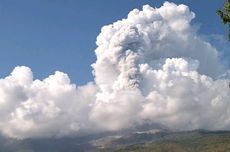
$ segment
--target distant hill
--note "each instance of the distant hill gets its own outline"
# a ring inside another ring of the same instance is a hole
[[[173,132],[166,129],[163,129],[147,127],[137,130],[133,129],[131,132],[130,130],[120,132],[106,133],[81,137],[67,138],[60,138],[28,139],[20,140],[2,137],[1,135],[0,140],[0,152],[230,152],[230,131],[212,131],[200,130],[177,132]]]
[[[195,130],[197,131],[177,132],[172,132],[165,135],[164,135],[156,140],[146,142],[123,146],[124,147],[115,150],[111,150],[111,151],[118,152],[167,152],[230,152],[230,132],[228,131],[215,131]],[[105,151],[109,151],[109,148],[108,150]]]

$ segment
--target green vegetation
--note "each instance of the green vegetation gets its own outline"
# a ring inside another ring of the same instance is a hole
[[[157,141],[150,142],[139,144],[132,145],[122,148],[118,150],[115,150],[115,152],[229,152],[230,150],[230,134],[225,132],[213,132],[200,131],[196,132],[193,132],[175,133],[168,135],[161,139]]]
[[[229,26],[228,37],[230,41],[230,0],[227,0],[225,3],[223,8],[217,11],[218,14],[221,18],[224,24],[227,24]]]
[[[118,139],[117,138],[111,139],[107,135],[101,136],[95,136],[68,138],[27,139],[21,140],[6,138],[0,136],[0,152],[230,152],[230,131],[216,131],[194,130],[196,131],[172,132],[160,132],[157,134],[142,133],[140,134],[133,133],[122,136]],[[96,147],[90,143],[96,140],[100,140],[101,138],[105,139],[104,147]],[[106,142],[110,139],[110,142]]]

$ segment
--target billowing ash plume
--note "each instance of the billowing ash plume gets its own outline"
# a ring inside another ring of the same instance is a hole
[[[210,44],[201,39],[189,22],[196,16],[186,5],[177,5],[173,3],[165,2],[161,8],[153,8],[147,5],[143,6],[143,10],[135,9],[129,13],[127,18],[103,27],[97,39],[96,62],[92,65],[95,78],[95,82],[91,82],[83,86],[77,86],[71,83],[68,75],[61,72],[57,72],[43,80],[33,80],[33,75],[31,71],[28,67],[16,67],[9,76],[0,80],[0,129],[2,133],[8,136],[21,138],[36,137],[58,137],[72,135],[78,135],[103,131],[114,131],[127,128],[146,123],[159,123],[173,129],[179,129],[183,130],[200,128],[209,129],[230,129],[230,91],[227,79],[218,79],[219,76],[223,75],[228,72],[219,60],[218,51]]]

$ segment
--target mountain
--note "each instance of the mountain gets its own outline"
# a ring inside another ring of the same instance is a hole
[[[130,152],[128,151],[137,152],[149,152],[147,151],[156,152],[226,152],[230,151],[230,131],[212,131],[200,130],[188,131],[176,132],[165,129],[154,127],[152,129],[151,125],[138,128],[125,130],[118,132],[110,132],[80,137],[58,138],[51,138],[29,139],[17,139],[7,138],[3,136],[0,136],[0,152],[95,152]]]
[[[213,131],[199,130],[194,130],[196,131],[173,132],[166,134],[156,140],[145,142],[140,142],[135,144],[129,145],[124,146],[118,149],[114,149],[111,151],[118,152],[130,152],[128,151],[135,152],[229,152],[230,150],[230,132],[228,131]],[[109,148],[108,150],[105,151],[109,151]]]

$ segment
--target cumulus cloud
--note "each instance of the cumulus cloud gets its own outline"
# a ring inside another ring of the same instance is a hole
[[[205,129],[230,129],[230,105],[229,101],[230,97],[228,85],[229,79],[219,77],[229,72],[219,60],[219,53],[212,45],[201,38],[191,24],[191,20],[195,18],[195,14],[185,5],[177,5],[173,3],[165,2],[161,8],[154,8],[148,5],[143,6],[142,10],[135,9],[128,14],[127,18],[118,21],[103,27],[96,41],[97,47],[95,51],[97,59],[93,66],[94,82],[90,82],[83,86],[77,86],[71,82],[67,74],[58,71],[54,74],[43,80],[33,80],[33,74],[29,68],[24,66],[16,67],[10,75],[4,78],[0,79],[0,119],[1,117],[0,128],[1,132],[7,136],[20,138],[37,137],[57,137],[73,135],[78,135],[103,131],[114,131],[131,127],[142,124],[146,122],[157,123],[167,126],[172,129],[178,129],[182,130],[202,128]]]
[[[91,83],[84,86],[78,87],[71,83],[67,75],[61,72],[54,72],[56,73],[41,81],[39,80],[33,80],[33,75],[30,69],[22,66],[23,67],[16,67],[13,71],[10,76],[0,80],[1,106],[1,122],[0,124],[2,132],[12,137],[36,137],[65,136],[78,131],[82,128],[87,128],[87,114],[89,110],[89,106],[95,99],[97,87]]]

